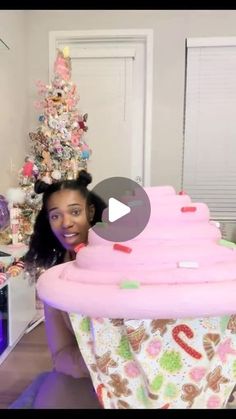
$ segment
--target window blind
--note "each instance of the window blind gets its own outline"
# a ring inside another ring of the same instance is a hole
[[[212,38],[188,39],[186,45],[187,58],[186,65],[186,81],[185,96],[183,164],[182,189],[190,195],[193,200],[205,202],[209,207],[212,218],[220,220],[236,220],[236,38]]]

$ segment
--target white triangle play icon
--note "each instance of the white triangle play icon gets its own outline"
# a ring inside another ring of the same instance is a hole
[[[113,222],[117,220],[131,212],[131,208],[114,198],[109,198],[108,205],[108,216],[109,222]]]

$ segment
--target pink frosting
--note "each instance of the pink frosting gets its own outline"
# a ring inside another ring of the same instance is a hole
[[[169,318],[192,317],[232,314],[236,312],[236,250],[220,245],[221,233],[215,224],[209,221],[209,209],[204,203],[193,203],[188,195],[177,195],[171,186],[145,188],[151,202],[151,216],[148,224],[142,233],[135,239],[122,243],[132,249],[131,253],[114,250],[112,242],[102,239],[93,230],[89,231],[89,244],[78,252],[76,260],[50,269],[41,276],[38,285],[38,296],[50,304],[67,311],[74,311],[94,317],[127,318]],[[138,287],[134,289],[125,289],[120,285],[126,281],[135,281]],[[135,197],[126,197],[128,204]],[[139,199],[138,190],[135,199]],[[126,227],[132,229],[133,225]]]

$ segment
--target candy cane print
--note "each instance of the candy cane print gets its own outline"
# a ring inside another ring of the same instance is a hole
[[[187,338],[192,338],[194,334],[190,327],[184,324],[180,324],[180,325],[175,326],[172,331],[172,334],[173,338],[180,347],[191,356],[194,358],[199,359],[202,357],[202,354],[201,354],[194,349],[192,348],[179,337],[179,333],[181,332],[185,334]]]
[[[102,407],[104,407],[103,398],[102,399],[103,392],[103,388],[105,388],[104,384],[99,384],[96,389],[97,396],[100,403]]]

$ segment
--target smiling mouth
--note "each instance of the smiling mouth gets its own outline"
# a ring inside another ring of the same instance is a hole
[[[66,238],[71,238],[76,236],[80,233],[68,233],[66,234],[67,233],[63,234],[63,237]]]

